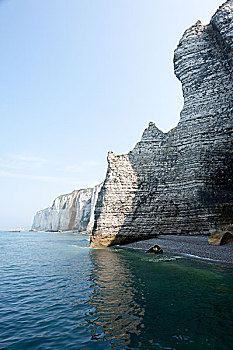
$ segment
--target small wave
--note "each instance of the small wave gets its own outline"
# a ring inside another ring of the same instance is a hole
[[[221,262],[221,260],[204,257],[201,257],[196,255],[185,253],[183,253],[183,255],[194,258],[204,260],[210,261]]]
[[[88,238],[84,238],[76,240],[79,242],[84,242],[88,241],[89,243],[90,239]]]
[[[70,246],[80,249],[89,249],[89,246],[84,246],[74,245],[74,244]]]
[[[141,250],[145,250],[145,248],[141,247],[125,247],[129,249]]]
[[[140,250],[144,250],[146,249],[142,247],[138,247],[123,245],[115,245],[115,247],[117,247],[121,249],[125,248],[128,249]]]
[[[164,257],[160,257],[148,258],[150,259],[146,258],[141,259],[141,260],[155,263],[162,262],[166,262],[175,261],[179,259],[182,259],[182,257],[178,256],[169,257],[165,256]]]

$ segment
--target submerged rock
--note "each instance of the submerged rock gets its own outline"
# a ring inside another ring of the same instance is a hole
[[[163,254],[163,252],[162,248],[157,245],[155,245],[151,247],[147,250],[147,252],[145,253],[150,254]]]
[[[95,219],[91,242],[92,247],[105,246],[124,243],[126,236],[131,237],[135,240],[144,234],[146,238],[154,233],[161,234],[209,234],[210,231],[219,230],[233,222],[233,89],[233,0],[227,0],[217,11],[208,25],[204,25],[199,21],[186,30],[175,51],[174,58],[174,66],[175,74],[182,84],[184,104],[177,127],[166,134],[159,130],[153,123],[149,123],[141,138],[132,151],[124,155],[116,155],[110,151],[108,155],[108,167],[106,177],[98,198],[95,211]]]

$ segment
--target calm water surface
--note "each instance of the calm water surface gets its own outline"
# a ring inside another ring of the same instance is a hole
[[[228,350],[232,348],[233,312],[233,269],[217,263],[206,262],[172,256],[148,256],[142,251],[116,248],[88,249],[88,236],[57,233],[10,233],[0,232],[0,349],[31,349],[36,350],[65,349],[153,349]]]

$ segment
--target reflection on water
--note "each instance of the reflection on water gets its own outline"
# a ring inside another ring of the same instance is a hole
[[[95,310],[90,328],[93,340],[101,341],[106,340],[112,349],[171,349],[184,350],[215,349],[228,350],[233,339],[231,331],[233,317],[232,313],[233,301],[232,288],[233,284],[232,275],[232,270],[219,265],[207,263],[171,256],[147,256],[144,252],[119,249],[101,249],[91,251],[91,259],[93,266],[91,273],[91,280],[94,284],[94,291],[90,301]]]
[[[110,343],[112,348],[123,348],[130,344],[130,334],[138,335],[143,327],[143,318],[145,311],[144,303],[145,299],[143,293],[143,285],[136,287],[133,280],[134,276],[132,272],[129,263],[119,251],[111,249],[100,249],[98,250],[92,250],[91,259],[93,263],[93,270],[91,274],[91,279],[95,284],[95,289],[89,304],[95,307],[95,315],[96,319],[91,328],[92,338],[100,340],[105,339]]]
[[[58,350],[62,349],[77,350],[139,349],[150,350],[164,349],[187,350],[229,350],[232,346],[233,312],[233,269],[214,263],[207,263],[185,258],[177,259],[174,255],[150,256],[139,250],[128,250],[120,248],[89,249],[87,240],[81,235],[74,236],[66,234],[34,233],[25,232],[23,233],[0,233],[0,349],[15,350],[31,349],[36,350]]]

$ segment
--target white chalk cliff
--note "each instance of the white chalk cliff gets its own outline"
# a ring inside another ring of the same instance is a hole
[[[74,230],[79,232],[86,231],[91,232],[94,222],[94,210],[98,194],[103,184],[100,184],[92,188],[77,190],[75,190],[71,193],[59,196],[54,200],[52,206],[48,208],[38,211],[34,217],[32,228],[33,230],[46,231],[56,231],[63,230],[61,231]]]
[[[118,156],[111,152],[108,155],[108,167],[106,177],[97,201],[95,212],[95,221],[91,239],[91,247],[100,247],[131,242],[136,240],[149,238],[161,234],[207,234],[217,231],[224,231],[233,225],[233,0],[228,0],[218,9],[208,25],[204,25],[199,21],[185,31],[174,53],[174,72],[182,84],[184,104],[177,127],[167,133],[163,133],[152,122],[144,132],[141,141],[127,154]]]

